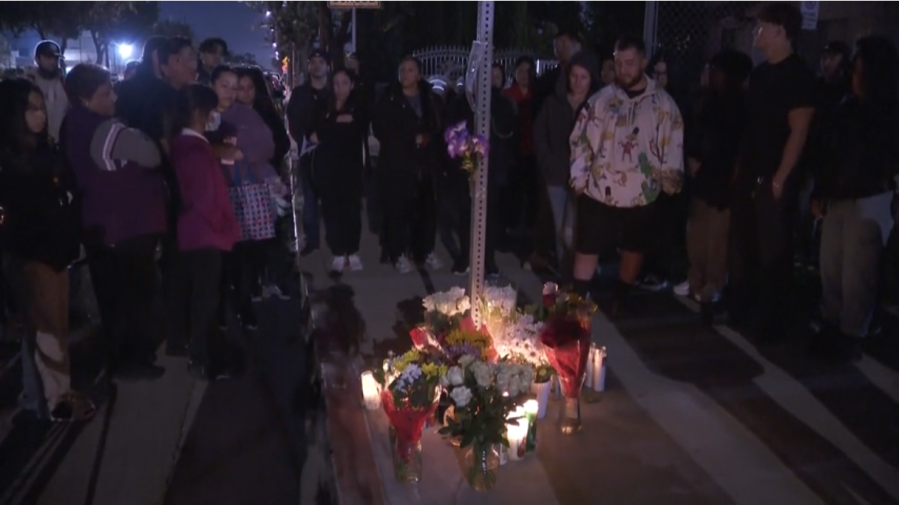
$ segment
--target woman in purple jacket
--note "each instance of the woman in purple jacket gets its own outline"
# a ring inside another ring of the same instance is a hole
[[[228,66],[220,66],[213,70],[210,83],[218,98],[217,110],[221,119],[218,135],[223,143],[236,145],[244,157],[240,162],[222,163],[227,185],[231,187],[250,182],[266,182],[276,189],[280,180],[277,172],[270,163],[275,151],[275,145],[272,133],[261,116],[253,108],[236,101],[238,78],[236,71]],[[237,293],[237,310],[243,327],[249,330],[256,330],[258,323],[252,304],[253,294],[261,290],[261,274],[265,264],[267,247],[271,247],[271,239],[261,240],[243,240],[235,244],[233,252],[226,261],[226,269]],[[272,220],[271,238],[274,238],[274,220]]]
[[[156,143],[138,130],[126,127],[114,117],[116,98],[108,71],[99,65],[78,64],[67,74],[66,89],[71,107],[64,121],[61,142],[77,187],[76,201],[81,207],[83,237],[96,296],[110,348],[110,364],[115,373],[144,378],[159,377],[165,370],[154,365],[159,329],[152,311],[158,291],[158,276],[155,259],[158,244],[167,229],[166,189],[163,177],[157,168],[162,160]]]

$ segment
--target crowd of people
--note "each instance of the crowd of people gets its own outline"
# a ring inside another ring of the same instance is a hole
[[[198,377],[215,380],[241,372],[242,359],[222,334],[234,321],[247,331],[255,331],[258,324],[252,301],[265,296],[287,297],[282,288],[290,273],[289,257],[278,221],[289,213],[289,190],[281,167],[291,143],[262,71],[257,67],[234,68],[221,64],[228,47],[220,38],[203,42],[198,53],[188,39],[154,37],[146,42],[140,64],[114,86],[110,72],[102,66],[83,62],[62,74],[58,44],[43,40],[35,49],[36,72],[30,77],[0,81],[0,198],[4,283],[12,292],[12,307],[27,329],[22,340],[23,385],[21,405],[41,418],[63,421],[89,418],[95,409],[89,397],[72,389],[68,348],[70,279],[79,271],[68,267],[84,257],[102,320],[110,374],[121,379],[153,379],[165,372],[155,364],[157,348],[165,334],[167,355],[188,356],[190,369]]]
[[[323,232],[334,277],[360,271],[363,200],[380,243],[382,262],[405,274],[416,268],[439,269],[438,236],[451,256],[451,272],[464,276],[470,269],[471,189],[467,173],[448,155],[443,134],[448,125],[475,120],[462,83],[440,95],[429,85],[416,58],[401,60],[396,81],[380,91],[358,76],[359,61],[352,57],[333,68],[328,54],[315,50],[308,55],[305,82],[293,90],[284,116],[274,106],[262,70],[221,65],[228,46],[220,39],[206,40],[196,51],[188,39],[150,38],[139,64],[115,88],[105,67],[79,63],[62,78],[58,44],[44,40],[36,49],[37,74],[0,82],[0,220],[4,275],[30,331],[23,340],[24,406],[47,418],[63,420],[88,418],[94,409],[89,399],[71,389],[68,351],[69,265],[85,256],[103,321],[111,370],[120,376],[158,377],[163,371],[154,364],[158,334],[167,335],[166,353],[189,356],[191,371],[209,380],[238,374],[240,365],[221,333],[233,320],[250,332],[258,325],[252,302],[262,296],[283,296],[289,266],[279,219],[290,212],[287,179],[280,167],[293,139],[298,147],[304,258],[321,248]],[[836,41],[825,48],[819,81],[794,49],[802,18],[793,4],[772,2],[759,13],[754,46],[766,59],[755,68],[748,54],[726,49],[708,60],[697,97],[672,92],[665,55],[649,56],[641,38],[622,37],[607,58],[582,49],[577,35],[564,31],[554,38],[558,66],[537,77],[534,60],[522,56],[511,69],[493,65],[485,263],[486,275],[499,275],[494,253],[525,243],[524,267],[551,272],[588,297],[601,260],[611,252],[621,259],[610,314],[623,311],[633,288],[661,289],[674,279],[663,260],[680,236],[685,240],[690,263],[687,280],[673,289],[700,302],[707,318],[723,300],[732,322],[767,340],[788,336],[795,311],[791,285],[796,225],[820,221],[821,321],[813,352],[826,360],[855,359],[859,340],[869,334],[879,292],[881,257],[893,227],[899,75],[899,56],[889,39],[868,35],[851,47]],[[153,311],[160,291],[165,307],[164,329]],[[370,151],[369,135],[381,146],[376,160]],[[366,178],[374,179],[376,191],[366,196]]]

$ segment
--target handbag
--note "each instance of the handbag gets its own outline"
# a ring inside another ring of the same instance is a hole
[[[241,241],[257,241],[270,239],[275,237],[275,221],[270,190],[268,184],[263,181],[257,181],[252,168],[243,163],[238,163],[234,165],[233,185],[227,189],[229,198],[241,232]],[[240,175],[246,169],[247,176],[245,180]]]

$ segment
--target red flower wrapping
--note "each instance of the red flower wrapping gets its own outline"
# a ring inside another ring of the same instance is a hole
[[[568,398],[576,398],[579,394],[585,375],[591,340],[591,329],[589,323],[582,325],[576,317],[558,317],[547,321],[540,336],[547,359],[558,373],[563,394]]]
[[[396,435],[396,450],[403,462],[410,462],[415,450],[416,444],[420,441],[426,421],[435,415],[439,401],[439,396],[435,397],[434,403],[426,408],[396,408],[392,394],[389,389],[384,389],[381,394],[382,407],[395,431]]]
[[[423,350],[429,347],[440,346],[439,342],[436,340],[428,329],[423,327],[415,327],[410,332],[410,336],[414,347],[418,350]]]

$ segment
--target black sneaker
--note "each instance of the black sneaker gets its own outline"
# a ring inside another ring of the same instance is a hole
[[[666,289],[669,285],[668,281],[652,274],[644,276],[641,280],[637,282],[637,287],[644,290],[652,292],[658,292]]]

